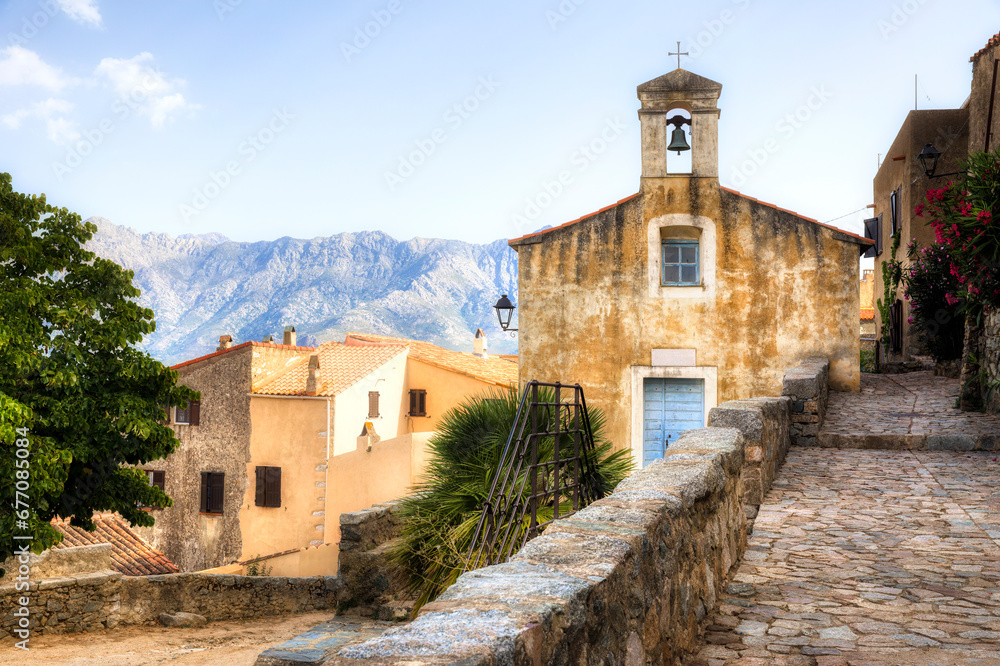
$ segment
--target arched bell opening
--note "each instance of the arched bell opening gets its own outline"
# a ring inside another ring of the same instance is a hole
[[[670,109],[666,115],[666,166],[667,174],[692,174],[692,136],[691,113],[684,107],[678,106]]]

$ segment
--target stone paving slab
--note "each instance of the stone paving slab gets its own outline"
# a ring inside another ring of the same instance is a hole
[[[959,380],[935,376],[930,372],[916,372],[898,375],[862,374],[861,393],[831,392],[825,420],[815,441],[819,446],[837,448],[985,451],[1000,450],[1000,415],[963,412],[954,407],[959,390]]]
[[[838,450],[794,447],[760,509],[745,557],[710,621],[702,650],[687,662],[690,666],[741,664],[879,665],[892,664],[1000,664],[1000,462],[996,453]]]
[[[257,657],[256,666],[284,666],[308,664],[321,664],[336,651],[341,648],[377,637],[399,623],[346,619],[336,619],[319,625],[282,644],[264,651]]]

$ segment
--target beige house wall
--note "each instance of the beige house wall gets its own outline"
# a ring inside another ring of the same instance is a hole
[[[406,425],[402,432],[431,432],[437,429],[439,423],[445,413],[471,397],[485,395],[493,391],[503,391],[499,386],[445,369],[411,358],[407,368],[406,389],[403,394],[404,403],[403,410],[405,415],[408,411],[408,393],[410,389],[426,389],[426,417],[406,417]]]
[[[404,421],[406,408],[401,397],[404,388],[408,351],[404,350],[384,365],[334,398],[334,424],[331,457],[353,452],[356,448],[356,441],[366,422],[371,421],[377,434],[384,439],[396,437],[405,425]],[[369,391],[378,391],[380,395],[378,418],[369,418]]]
[[[240,560],[326,542],[324,533],[325,493],[327,454],[328,414],[332,399],[253,395],[250,407],[252,425],[250,459],[245,466],[247,485],[242,504],[240,518],[243,546]],[[281,467],[281,507],[256,507],[256,466]]]

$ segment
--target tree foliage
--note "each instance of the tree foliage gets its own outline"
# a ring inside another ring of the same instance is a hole
[[[168,456],[178,444],[172,430],[160,422],[166,417],[161,406],[183,406],[198,394],[176,384],[177,374],[134,346],[156,329],[152,311],[138,305],[139,290],[132,285],[133,273],[83,248],[97,228],[69,211],[48,205],[44,196],[28,196],[13,191],[10,174],[0,173],[0,506],[0,563],[12,554],[15,544],[28,543],[37,554],[62,540],[50,523],[52,517],[70,518],[73,525],[93,531],[93,512],[116,511],[134,525],[151,526],[154,519],[137,505],[165,507],[172,501],[133,466]],[[15,542],[14,535],[32,538]]]
[[[426,476],[414,489],[414,494],[404,500],[400,511],[403,521],[403,536],[391,555],[407,582],[407,591],[416,597],[418,608],[434,599],[457,579],[465,565],[472,540],[506,443],[516,419],[519,397],[514,391],[495,391],[485,395],[468,399],[444,415],[435,434],[428,442],[430,456]],[[631,452],[626,450],[614,451],[603,435],[605,417],[599,409],[589,408],[590,424],[595,443],[592,459],[596,464],[601,491],[607,495],[632,470]],[[539,445],[539,460],[552,460],[553,442],[542,440]],[[543,522],[552,518],[552,507],[541,507],[538,520]],[[555,399],[551,394],[546,394],[548,402]]]

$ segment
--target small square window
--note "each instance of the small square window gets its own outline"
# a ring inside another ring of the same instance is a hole
[[[175,413],[174,424],[189,424],[190,412],[190,405],[184,408],[180,407],[175,407]]]
[[[700,284],[699,267],[699,247],[697,241],[681,240],[667,240],[662,243],[662,261],[661,284],[665,286],[692,286]]]

